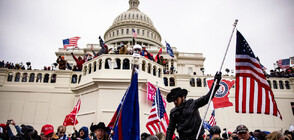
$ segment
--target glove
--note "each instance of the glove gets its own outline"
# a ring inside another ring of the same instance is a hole
[[[218,80],[217,81],[217,84],[218,86],[222,78],[221,75],[222,73],[221,72],[217,72],[214,77],[214,81]]]

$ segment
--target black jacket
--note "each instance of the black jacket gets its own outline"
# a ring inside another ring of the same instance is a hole
[[[190,139],[196,139],[196,136],[198,132],[199,127],[201,123],[201,118],[199,114],[198,108],[202,107],[208,103],[211,91],[210,90],[207,94],[195,100],[193,99],[186,100],[181,106],[173,108],[170,113],[170,119],[166,134],[166,140],[171,140],[175,129],[177,129],[177,131],[181,140]],[[202,129],[198,139],[203,139],[201,137],[204,132],[204,128],[202,126],[201,130]],[[219,88],[218,84],[215,89],[215,91]],[[212,99],[215,96],[213,95]]]

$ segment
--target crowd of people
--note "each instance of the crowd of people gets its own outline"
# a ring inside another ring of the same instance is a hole
[[[105,140],[112,139],[110,136],[111,132],[109,128],[105,126],[104,122],[100,122],[96,125],[92,123],[89,128],[86,126],[81,127],[78,131],[74,126],[72,133],[68,133],[65,126],[61,125],[56,128],[49,124],[46,124],[41,128],[40,133],[30,125],[26,125],[22,124],[21,126],[17,125],[13,120],[9,120],[4,124],[0,124],[0,140]],[[245,125],[238,125],[233,132],[228,131],[224,128],[222,132],[219,126],[215,125],[210,128],[207,133],[201,136],[203,140],[227,140],[225,139],[234,140],[294,140],[294,131],[285,130],[284,132],[280,131],[276,131],[270,132],[266,131],[262,131],[258,129],[252,132],[251,133]],[[164,133],[160,132],[155,135],[151,135],[148,133],[144,132],[140,134],[141,140],[165,140],[167,139]],[[12,132],[11,127],[14,127],[16,131],[16,135]],[[176,135],[171,139],[176,140],[180,140]]]
[[[294,67],[290,67],[290,68],[283,70],[278,69],[274,70],[270,70],[270,74],[267,74],[268,77],[284,77],[285,78],[294,77]]]
[[[0,62],[0,68],[16,69],[19,70],[26,70],[25,65],[24,66],[23,62],[14,64],[15,63],[9,62],[7,60],[6,64],[4,60],[3,60],[1,61]],[[31,70],[31,67],[30,62],[25,63],[27,64],[27,70]]]
[[[60,70],[67,70],[65,69],[76,71],[82,71],[82,64],[93,59],[103,54],[115,54],[120,55],[118,54],[132,55],[132,53],[133,53],[131,49],[128,49],[128,45],[125,45],[122,41],[118,47],[108,48],[108,46],[102,43],[100,44],[101,48],[98,52],[95,52],[93,47],[90,48],[93,54],[87,53],[83,56],[78,56],[78,59],[73,53],[73,51],[71,54],[76,63],[72,68],[67,61],[68,60],[65,60],[64,56],[59,56],[56,61]],[[164,60],[163,56],[160,56],[161,52],[157,53],[155,57],[153,57],[153,54],[148,52],[146,49],[147,48],[143,46],[142,50],[141,55],[142,56],[153,61],[161,65],[165,65],[166,63]],[[173,66],[170,71],[172,73],[174,70]],[[165,71],[165,73],[169,73],[169,69],[168,71]],[[117,62],[118,64],[120,63],[118,62]]]

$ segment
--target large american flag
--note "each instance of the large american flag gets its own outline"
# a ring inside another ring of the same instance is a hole
[[[166,111],[164,107],[162,96],[161,96],[159,88],[157,88],[156,93],[156,94],[154,97],[153,105],[152,105],[150,113],[146,126],[151,135],[155,135],[156,133],[161,132],[166,133],[167,128],[169,123],[168,117]]]
[[[77,36],[78,37],[67,38],[69,39],[64,39],[63,42],[64,49],[66,49],[68,47],[73,47],[78,48],[77,41],[81,38]]]
[[[215,110],[213,110],[213,111],[210,118],[209,123],[210,126],[215,126],[216,125],[215,116]]]
[[[275,101],[273,93],[265,77],[260,65],[248,43],[239,31],[237,31],[236,59],[236,84],[235,111],[238,113],[245,113],[262,114],[273,115],[282,118],[282,117],[277,107],[276,101]]]
[[[282,59],[278,61],[278,66],[283,70],[290,68],[290,59]]]

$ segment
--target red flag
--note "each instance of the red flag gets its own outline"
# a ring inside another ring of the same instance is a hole
[[[155,57],[155,62],[157,62],[157,61],[160,57],[160,56],[162,53],[162,48],[160,48],[160,49]]]
[[[265,77],[260,65],[248,43],[239,31],[237,31],[236,59],[236,90],[235,105],[235,109],[237,113],[244,113],[263,114],[272,115],[282,118],[282,117],[279,111],[275,100],[274,95]]]
[[[147,96],[148,100],[153,101],[154,101],[154,97],[156,92],[156,87],[152,84],[149,82],[147,84]],[[163,100],[163,101],[165,108],[167,104],[165,100]]]
[[[73,111],[65,117],[65,119],[63,123],[64,126],[73,125],[79,124],[78,123],[78,119],[77,121],[76,116],[80,109],[81,102],[80,98],[77,103],[73,109]]]
[[[213,99],[212,100],[214,109],[227,107],[232,106],[233,106],[233,103],[229,101],[229,93],[230,95],[229,91],[231,88],[235,83],[235,81],[233,80],[222,79],[220,83],[220,86],[215,95]],[[213,87],[211,87],[214,81],[214,79],[209,79],[208,81],[207,79],[207,84],[209,89],[211,88]]]

